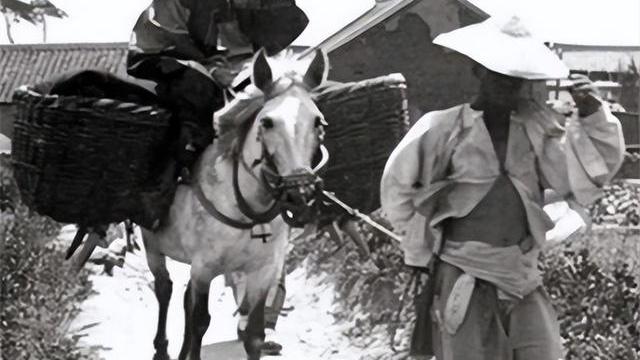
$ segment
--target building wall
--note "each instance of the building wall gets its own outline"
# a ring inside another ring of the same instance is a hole
[[[10,138],[12,137],[13,129],[13,124],[15,113],[15,106],[12,104],[4,103],[0,103],[0,133]]]
[[[626,72],[628,73],[619,74],[617,80],[622,86],[619,101],[622,106],[629,112],[636,113],[636,114],[640,112],[640,73]],[[638,71],[637,67],[635,71]]]
[[[471,60],[432,43],[433,38],[439,34],[483,20],[478,16],[454,0],[419,1],[416,5],[399,12],[384,22],[372,28],[356,39],[330,53],[331,66],[330,79],[338,81],[355,81],[398,72],[407,78],[409,102],[412,122],[428,111],[448,108],[470,100],[479,85],[471,72]]]

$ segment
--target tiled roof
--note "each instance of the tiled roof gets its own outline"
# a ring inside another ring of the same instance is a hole
[[[562,58],[565,63],[571,70],[577,70],[619,72],[627,72],[634,63],[636,67],[640,66],[640,51],[575,51],[573,52],[563,52]]]
[[[127,43],[101,43],[99,44],[40,44],[18,45],[0,45],[0,103],[6,103],[11,102],[12,92],[21,85],[36,83],[69,71],[84,69],[102,69],[113,73],[126,74],[125,66],[127,49]]]

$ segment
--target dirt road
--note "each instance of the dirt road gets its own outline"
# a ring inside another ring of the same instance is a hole
[[[101,268],[93,265],[97,273],[92,278],[96,293],[83,303],[81,314],[72,322],[72,328],[84,335],[82,339],[83,345],[95,347],[105,360],[152,359],[154,350],[152,344],[157,322],[157,304],[152,288],[152,277],[147,267],[143,252],[127,253],[124,268],[115,268],[113,278],[101,273]],[[346,325],[336,324],[331,314],[333,293],[331,286],[319,278],[308,278],[302,266],[287,277],[287,299],[285,305],[294,307],[293,311],[280,318],[277,329],[277,340],[285,347],[281,357],[264,357],[283,360],[324,359],[357,360],[363,350],[351,347],[343,335]],[[223,359],[227,360],[244,359],[242,345],[236,341],[236,319],[233,315],[236,307],[230,288],[224,287],[224,280],[220,277],[212,282],[209,308],[211,315],[211,325],[203,340],[204,347],[203,360]],[[174,289],[169,309],[167,331],[169,340],[169,355],[177,357],[181,344],[184,326],[182,300],[189,274],[188,266],[172,261],[168,261]],[[73,228],[65,228],[60,237],[73,237]]]

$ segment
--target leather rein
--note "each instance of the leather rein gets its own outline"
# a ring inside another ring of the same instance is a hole
[[[251,229],[257,225],[267,223],[276,218],[280,213],[280,208],[279,203],[276,199],[271,206],[265,211],[261,213],[254,211],[250,206],[241,192],[238,179],[239,167],[239,160],[234,156],[233,165],[233,184],[234,194],[240,210],[250,221],[237,220],[226,215],[216,208],[214,204],[206,197],[199,183],[195,182],[193,185],[194,192],[198,200],[209,214],[223,223],[232,227],[240,229]]]

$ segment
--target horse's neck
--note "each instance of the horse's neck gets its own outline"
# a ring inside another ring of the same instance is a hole
[[[217,206],[224,208],[226,204],[236,207],[237,203],[237,199],[235,199],[233,181],[233,156],[230,154],[222,153],[215,145],[210,145],[203,153],[196,168],[195,175],[195,179],[199,182],[208,198]],[[266,189],[260,182],[258,174],[259,166],[252,170],[253,173],[249,173],[251,170],[246,168],[241,161],[238,165],[238,182],[242,195],[249,204],[256,211],[262,211],[266,209],[272,200]]]

